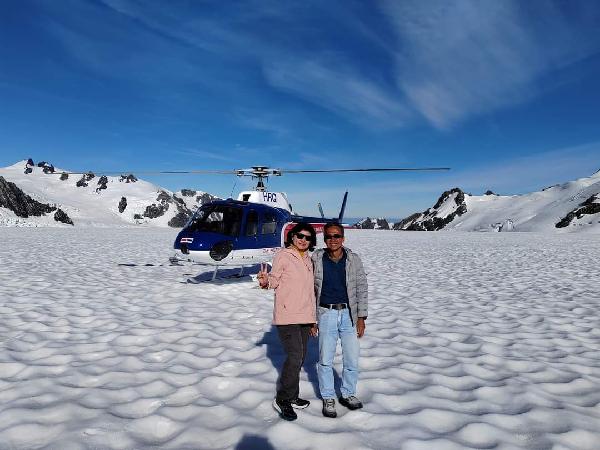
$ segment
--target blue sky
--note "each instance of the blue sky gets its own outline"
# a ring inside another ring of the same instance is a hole
[[[70,170],[115,170],[234,169],[258,165],[295,169],[442,166],[452,167],[452,172],[427,174],[290,175],[270,180],[270,190],[286,191],[298,211],[313,215],[320,200],[327,214],[336,214],[344,189],[351,191],[346,215],[402,217],[431,206],[442,191],[457,186],[476,195],[489,189],[502,194],[518,194],[588,175],[600,168],[600,3],[592,1],[448,1],[444,0],[366,1],[138,1],[116,0],[46,1],[4,0],[0,17],[0,167],[31,156]],[[190,187],[225,196],[250,186],[250,181],[227,176],[147,177],[151,181],[171,189]]]

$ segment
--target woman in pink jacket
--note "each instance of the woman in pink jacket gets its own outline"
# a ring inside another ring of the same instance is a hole
[[[275,290],[275,297],[273,315],[273,323],[277,328],[279,337],[286,354],[276,397],[272,405],[284,420],[295,420],[297,416],[294,409],[304,409],[309,405],[309,401],[299,398],[299,374],[306,355],[308,337],[313,324],[316,324],[316,304],[314,290],[313,266],[308,251],[314,249],[316,242],[316,232],[309,223],[298,223],[289,232],[286,239],[285,248],[275,255],[271,272],[267,273],[266,266],[262,267],[258,275],[259,284],[263,289],[271,288]]]

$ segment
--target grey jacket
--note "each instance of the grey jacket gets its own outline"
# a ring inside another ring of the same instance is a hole
[[[362,317],[366,318],[368,315],[368,284],[366,275],[360,257],[349,249],[344,247],[347,256],[346,265],[346,283],[350,309],[350,315],[354,325],[357,317]],[[317,307],[319,306],[323,280],[323,262],[322,260],[325,249],[320,248],[314,251],[312,258],[314,266],[315,293],[318,316],[322,309]]]

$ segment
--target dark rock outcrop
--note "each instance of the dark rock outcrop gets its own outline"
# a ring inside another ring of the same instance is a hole
[[[165,191],[159,191],[156,201],[157,203],[147,206],[143,214],[144,217],[152,219],[162,216],[168,211],[171,206],[177,209],[177,214],[168,221],[168,225],[172,227],[183,227],[192,215],[192,211],[187,207],[184,200],[174,195],[169,194]],[[196,195],[195,191],[191,196]]]
[[[32,158],[29,158],[26,163],[24,171],[25,174],[29,174],[33,172],[33,167],[36,167]]]
[[[394,226],[395,230],[418,231],[437,231],[443,228],[457,217],[462,215],[467,212],[465,200],[465,194],[460,188],[455,188],[444,192],[437,201],[434,207],[423,212],[414,214],[404,219]],[[454,201],[456,208],[453,212],[443,217],[438,216],[438,209],[443,205],[447,203],[454,194]]]
[[[487,190],[484,194],[484,195],[489,196],[489,195],[493,195],[497,196],[499,194],[496,194],[492,191],[491,190]]]
[[[354,228],[361,229],[378,229],[389,230],[390,228],[388,221],[384,218],[380,218],[374,219],[368,217],[360,221],[353,225]]]
[[[55,213],[54,216],[54,220],[65,224],[74,225],[73,221],[69,217],[63,210],[59,208]]]
[[[568,226],[575,218],[580,219],[585,215],[589,215],[593,214],[600,213],[600,193],[593,195],[587,199],[576,208],[570,212],[555,225],[556,228],[563,228]]]
[[[167,205],[159,205],[153,204],[148,206],[147,206],[144,213],[143,212],[143,216],[150,219],[154,219],[159,217],[165,214],[169,207],[167,203]]]
[[[76,184],[77,187],[86,187],[88,186],[88,182],[92,180],[95,176],[92,172],[88,172],[88,173],[82,175],[82,177]]]
[[[196,196],[196,201],[199,205],[203,205],[206,203],[219,199],[220,198],[207,193],[203,193],[203,194]]]
[[[170,220],[169,219],[168,225],[171,227],[180,228],[184,226],[187,222],[191,216],[192,215],[182,210],[178,210],[180,211]]]
[[[60,175],[60,180],[62,181],[66,181],[69,177],[68,173],[64,172]]]
[[[129,174],[127,175],[121,175],[119,181],[121,182],[125,181],[127,183],[133,183],[139,180],[133,174]]]
[[[173,202],[173,197],[166,192],[161,190],[158,194],[156,200],[158,204],[154,203],[151,205],[147,206],[142,216],[152,219],[159,217],[165,214],[169,207]]]
[[[119,213],[123,213],[127,207],[127,201],[126,197],[121,197],[121,199],[118,205],[118,207]]]
[[[553,188],[560,186],[559,184],[553,184],[555,185],[548,186],[542,189],[542,191],[546,191]]]
[[[100,177],[98,182],[98,186],[96,189],[96,193],[98,193],[102,190],[107,189],[108,178],[104,175]]]
[[[165,191],[159,191],[159,193],[156,200],[162,203],[162,204],[171,202],[173,198],[170,194]]]
[[[402,230],[408,224],[416,220],[424,214],[422,213],[415,213],[411,215],[394,224],[393,227],[394,230]]]
[[[35,200],[26,194],[15,184],[6,180],[0,175],[0,207],[4,207],[9,209],[12,211],[19,217],[25,218],[31,216],[41,216],[56,210],[57,208],[48,204],[41,203]]]
[[[192,197],[196,195],[197,191],[188,189],[182,189],[181,191],[181,195],[189,197]]]

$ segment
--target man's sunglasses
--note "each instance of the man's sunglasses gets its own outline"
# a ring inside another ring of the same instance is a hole
[[[343,238],[343,235],[339,234],[327,234],[325,235],[324,236],[324,240],[338,239]]]
[[[309,241],[313,238],[312,237],[311,235],[307,235],[302,233],[295,233],[296,238],[299,240],[304,240]]]

